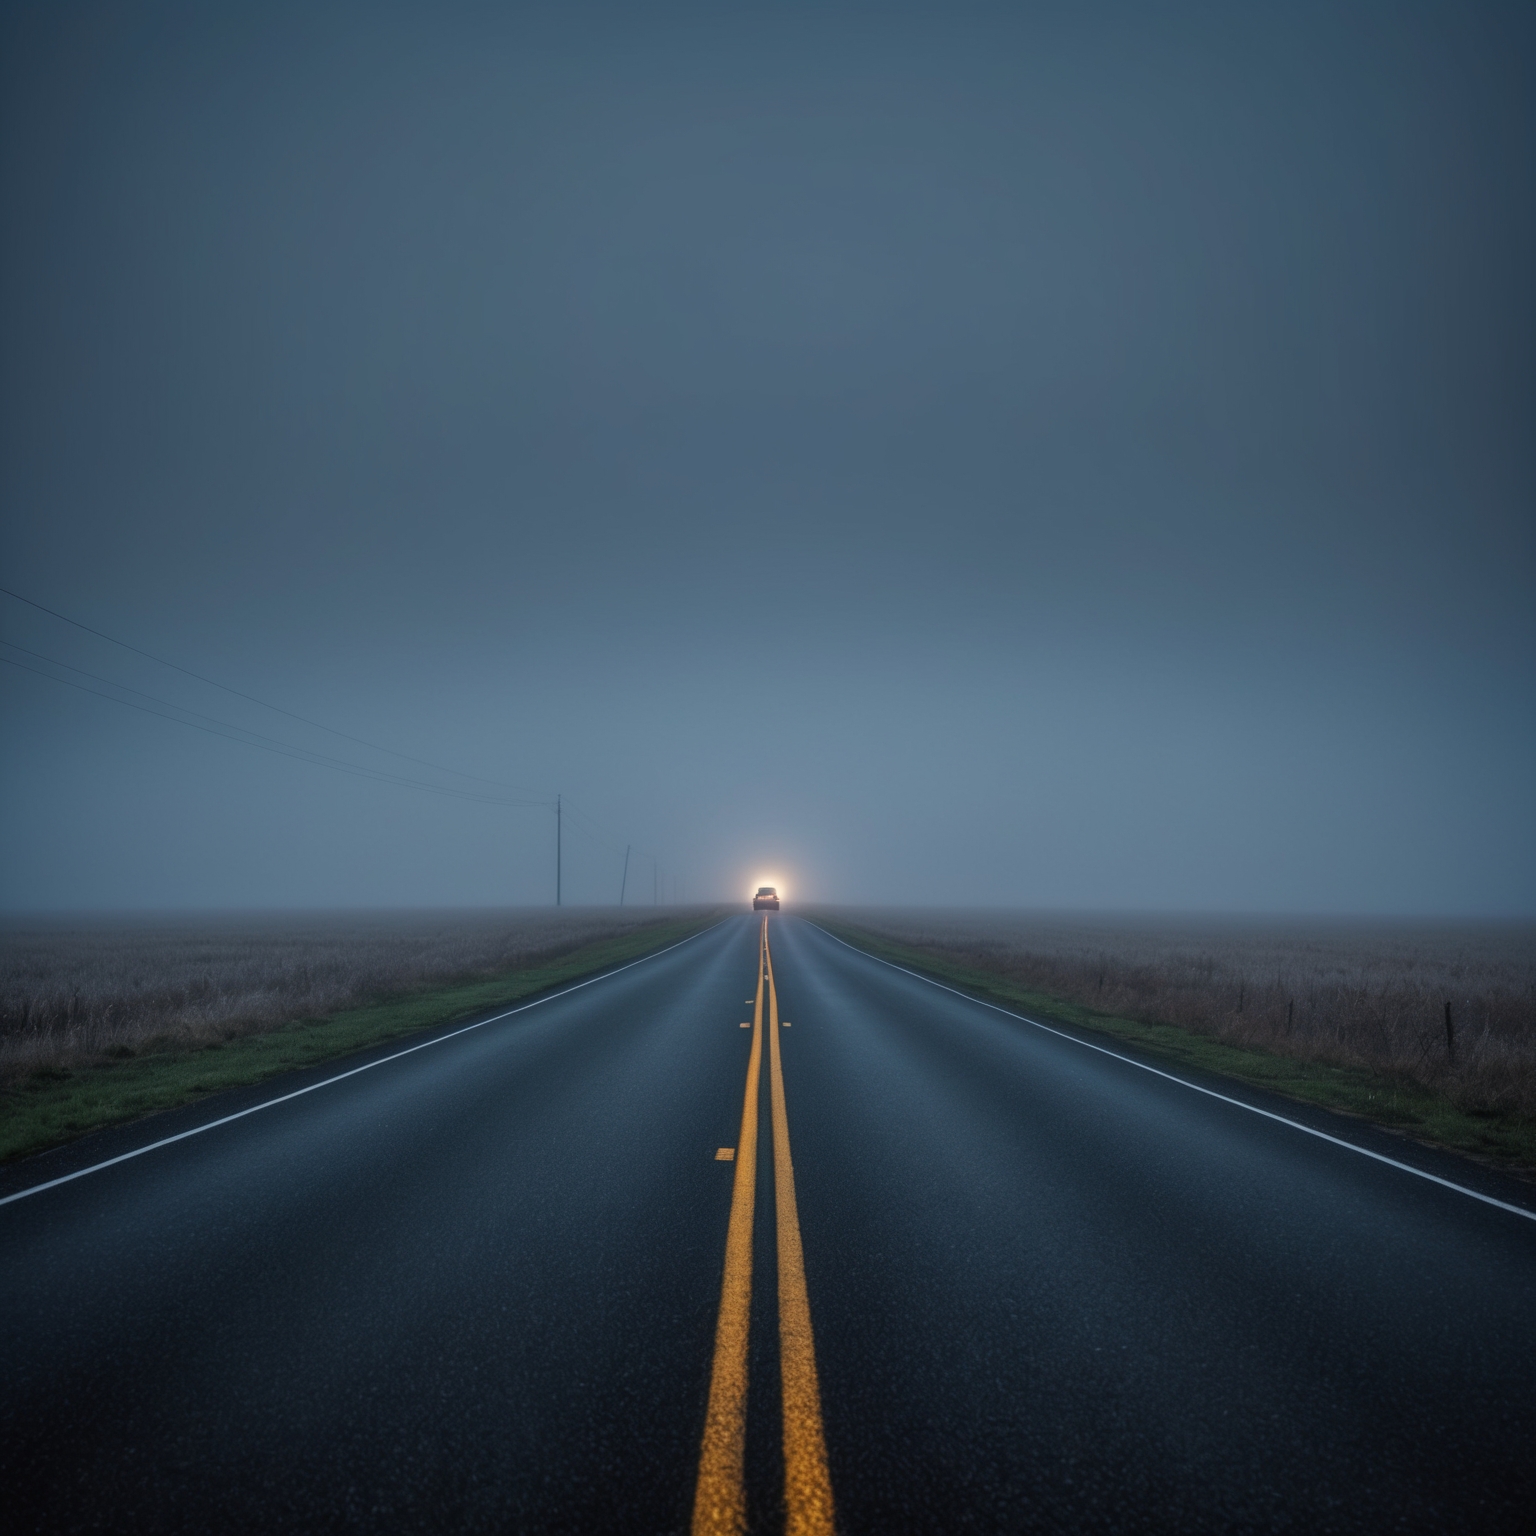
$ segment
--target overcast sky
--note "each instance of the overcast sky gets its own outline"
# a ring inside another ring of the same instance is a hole
[[[11,908],[493,903],[553,900],[555,814],[344,773],[144,711],[157,700],[368,771],[523,803],[568,796],[566,900],[615,901],[631,842],[630,896],[722,897],[773,877],[799,898],[1094,907],[1475,914],[1536,912],[1536,10],[1528,4],[1248,4],[1183,5],[6,5],[1,13],[0,584],[142,650],[364,741],[507,786],[447,775],[298,723],[1,597],[0,902]]]

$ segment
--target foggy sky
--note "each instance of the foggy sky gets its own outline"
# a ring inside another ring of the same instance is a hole
[[[1536,912],[1536,306],[1536,15],[1527,4],[1233,5],[1194,6],[5,6],[1,22],[0,584],[234,688],[394,750],[570,802],[566,899],[615,901],[628,842],[636,844],[629,898],[652,896],[651,861],[690,898],[732,896],[775,876],[795,898],[1098,907],[1467,913]],[[1,665],[0,902],[9,907],[502,903],[553,899],[553,812],[448,798],[277,757]],[[4,639],[148,694],[361,765],[470,787],[260,710],[0,597]]]

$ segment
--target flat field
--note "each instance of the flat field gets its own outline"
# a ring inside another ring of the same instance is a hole
[[[194,1049],[389,1000],[454,988],[535,968],[585,947],[689,914],[673,909],[627,908],[398,911],[7,918],[0,927],[0,1087],[41,1072],[72,1069],[150,1052]]]
[[[866,936],[948,969],[955,978],[995,978],[1036,1009],[1065,1004],[1071,1018],[1101,1027],[1126,1022],[1171,1033],[1142,1040],[1154,1048],[1177,1047],[1176,1034],[1216,1048],[1185,1058],[1413,1130],[1464,1149],[1514,1156],[1536,1128],[1536,924],[1116,915],[842,907],[807,913],[847,937]],[[1297,1065],[1291,1074],[1244,1070],[1243,1061],[1261,1058]],[[1452,1120],[1482,1121],[1479,1134]],[[1514,1135],[1494,1136],[1494,1121]]]

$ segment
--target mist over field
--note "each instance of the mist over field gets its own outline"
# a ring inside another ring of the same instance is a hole
[[[1047,998],[1088,1007],[1096,1015],[1153,1021],[1292,1058],[1364,1067],[1440,1091],[1472,1113],[1536,1115],[1536,922],[1244,917],[842,905],[801,910],[833,931],[888,939],[1022,983]],[[716,922],[731,908],[634,906],[565,908],[8,915],[0,919],[0,1093],[36,1073],[114,1063],[147,1052],[197,1050],[365,1005],[503,978],[599,942],[642,932],[658,921],[684,930]]]
[[[659,917],[656,908],[495,910],[236,912],[47,917],[0,922],[0,1088],[11,1086],[32,1072],[121,1060],[142,1050],[195,1049],[375,1002],[492,979],[534,967],[594,943],[636,932]],[[668,909],[670,919],[700,915]]]
[[[1020,983],[1042,996],[1087,1007],[1095,1014],[1175,1025],[1189,1032],[1299,1060],[1371,1069],[1385,1080],[1430,1086],[1472,1113],[1536,1113],[1536,925],[1529,921],[1438,923],[1406,920],[1289,919],[1215,916],[838,907],[814,914],[838,926],[914,945],[922,955],[960,962]]]
[[[554,902],[558,794],[566,904],[737,901],[771,881],[794,903],[1487,916],[1536,914],[1536,458],[1535,13],[1520,4],[1096,5],[1066,6],[394,6],[8,5],[0,15],[0,587],[0,621],[0,906],[10,911],[516,906]]]

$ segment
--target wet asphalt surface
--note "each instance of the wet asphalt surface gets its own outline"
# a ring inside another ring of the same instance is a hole
[[[711,1357],[733,1170],[713,1153],[737,1141],[758,927],[744,914],[665,954],[498,1022],[0,1209],[0,1479],[5,1524],[16,1531],[686,1531]],[[881,965],[785,913],[772,920],[790,1128],[833,1486],[841,1531],[1527,1531],[1536,1505],[1536,1223],[1224,1103]],[[761,1138],[747,1479],[756,1528],[781,1529],[770,1138]],[[146,1121],[2,1171],[0,1196],[333,1074],[335,1066]],[[1207,1079],[1192,1079],[1534,1210],[1531,1188],[1347,1122]]]

